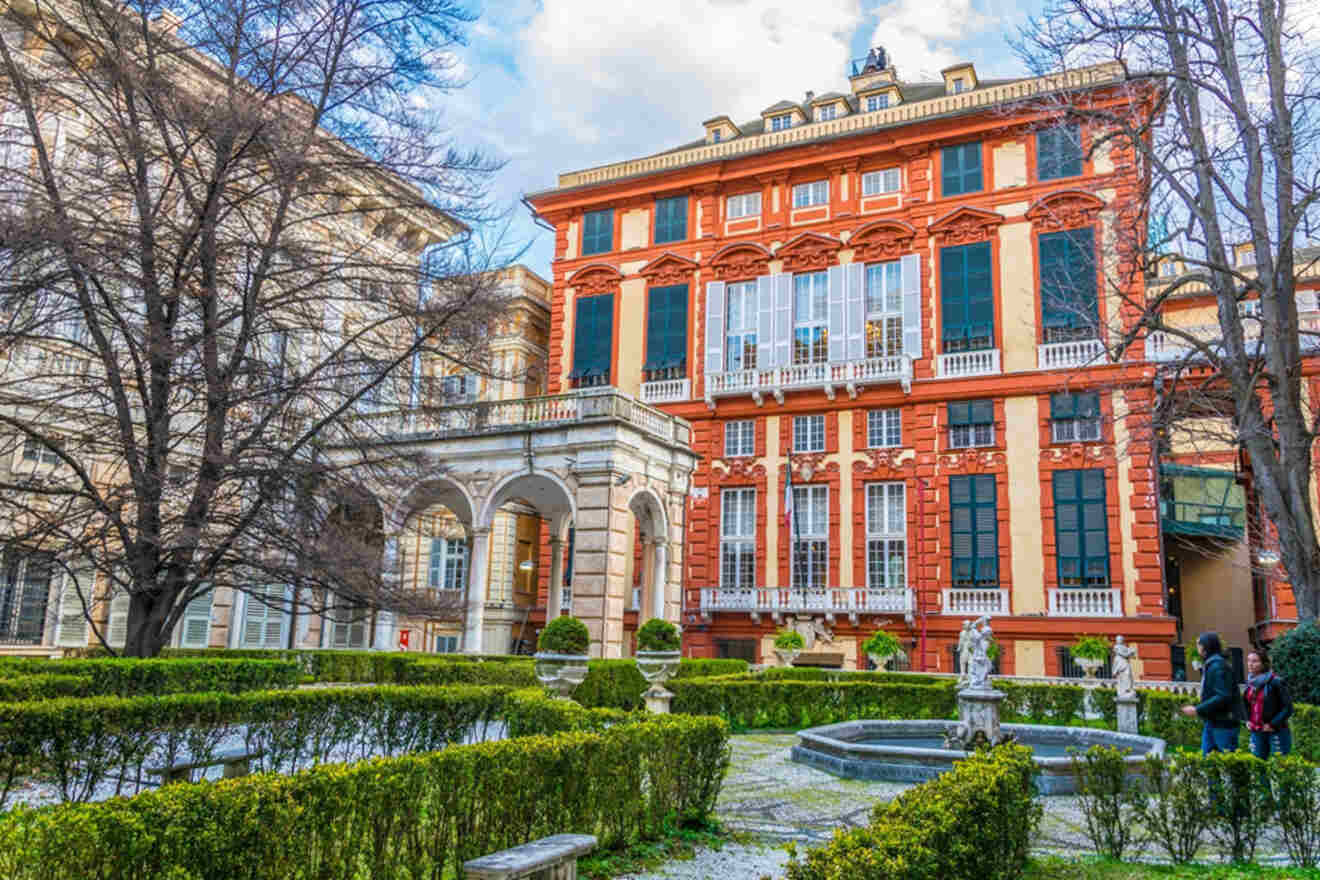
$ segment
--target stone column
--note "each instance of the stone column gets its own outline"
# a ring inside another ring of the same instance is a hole
[[[489,554],[490,527],[473,528],[472,550],[469,562],[468,579],[468,604],[465,624],[463,652],[472,654],[483,652],[483,641],[484,613],[487,591],[487,569]]]
[[[552,536],[549,541],[551,560],[550,558],[549,577],[547,623],[562,614],[563,574],[563,540],[557,536]]]
[[[665,606],[667,593],[668,553],[668,544],[663,540],[656,540],[653,548],[654,562],[651,578],[652,582],[652,600],[651,617],[665,619]]]
[[[648,537],[642,537],[643,547],[641,557],[640,592],[637,610],[639,617],[639,623],[644,622],[646,613],[649,609],[648,598],[654,595],[655,578],[654,573],[655,547],[655,539]]]

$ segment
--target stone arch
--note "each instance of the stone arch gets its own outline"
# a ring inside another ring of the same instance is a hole
[[[417,480],[407,487],[390,508],[386,522],[388,531],[396,531],[402,528],[410,514],[437,505],[442,505],[450,510],[468,529],[474,524],[478,507],[467,488],[455,479],[438,475],[431,475]]]
[[[670,538],[669,519],[663,499],[654,488],[643,486],[634,492],[628,502],[628,507],[636,519],[643,542],[642,558],[641,599],[639,606],[639,621],[652,617],[665,618],[670,582]]]
[[[571,520],[575,518],[576,507],[574,491],[561,479],[550,471],[541,470],[532,472],[522,471],[506,475],[493,486],[481,506],[477,517],[474,521],[474,528],[489,528],[496,512],[502,505],[514,500],[523,500],[538,511],[542,517],[552,522],[560,522],[564,516]]]

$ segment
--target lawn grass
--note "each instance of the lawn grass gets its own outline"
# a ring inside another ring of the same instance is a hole
[[[1078,861],[1054,857],[1032,860],[1022,880],[1320,880],[1320,869],[1288,868],[1274,868],[1222,865],[1211,866],[1191,865],[1176,866],[1121,863],[1096,858]]]

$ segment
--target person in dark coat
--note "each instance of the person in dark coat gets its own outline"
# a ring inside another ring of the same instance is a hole
[[[1246,656],[1248,683],[1245,695],[1251,750],[1258,758],[1267,759],[1273,754],[1286,755],[1291,751],[1292,740],[1288,720],[1293,711],[1293,704],[1284,679],[1274,674],[1267,658],[1262,652],[1253,651]]]
[[[1182,713],[1191,718],[1199,717],[1203,720],[1202,753],[1237,750],[1239,727],[1244,715],[1232,668],[1223,656],[1221,640],[1216,632],[1205,632],[1197,640],[1197,650],[1203,660],[1201,698],[1199,704],[1183,706]]]

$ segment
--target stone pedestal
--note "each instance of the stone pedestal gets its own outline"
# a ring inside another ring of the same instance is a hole
[[[669,714],[671,702],[675,694],[657,685],[648,689],[643,695],[647,711],[654,714]]]
[[[945,747],[969,750],[981,744],[993,746],[1012,740],[1001,731],[999,705],[1006,695],[994,689],[976,689],[968,688],[958,692],[959,723],[946,735]]]
[[[1134,695],[1129,696],[1120,696],[1116,698],[1117,714],[1117,729],[1119,733],[1138,734],[1138,698]]]

